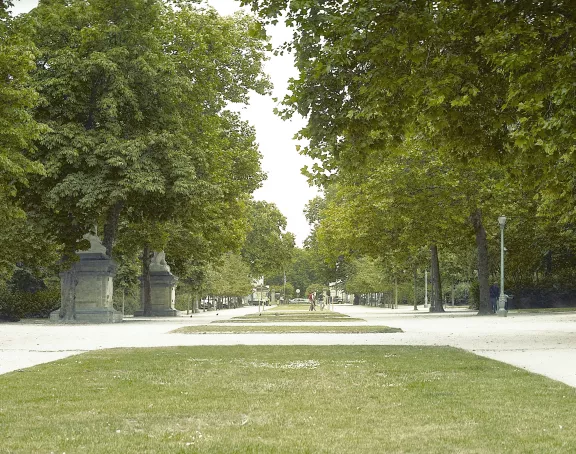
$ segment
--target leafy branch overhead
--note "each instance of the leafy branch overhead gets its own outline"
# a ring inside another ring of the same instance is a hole
[[[314,229],[318,240],[332,257],[352,251],[401,263],[411,262],[423,245],[458,249],[474,235],[482,312],[488,310],[489,243],[497,228],[495,220],[504,208],[518,223],[528,211],[539,217],[540,228],[569,233],[574,222],[575,150],[574,146],[576,117],[574,35],[576,20],[569,2],[419,1],[357,1],[242,0],[258,14],[264,24],[284,20],[294,33],[282,50],[293,51],[299,75],[292,80],[280,114],[285,118],[301,114],[307,121],[299,136],[310,143],[301,151],[317,161],[306,171],[309,178],[328,189],[324,218]]]
[[[146,1],[76,0],[69,2],[44,0],[29,13],[15,18],[15,29],[28,30],[37,49],[31,83],[42,99],[34,111],[35,120],[50,127],[47,133],[36,137],[36,155],[30,147],[22,156],[44,166],[45,172],[18,186],[25,211],[38,213],[50,222],[60,241],[72,252],[83,234],[95,224],[99,224],[108,251],[112,252],[122,222],[142,226],[147,223],[193,223],[208,229],[217,211],[224,224],[264,180],[253,128],[227,109],[228,103],[247,103],[249,91],[265,94],[271,86],[263,71],[267,42],[253,35],[254,19],[242,14],[221,18],[214,9],[202,7],[194,1],[178,1],[176,10],[161,0]],[[243,235],[237,235],[236,245]]]
[[[282,271],[290,262],[293,252],[295,239],[293,234],[285,231],[286,227],[286,219],[274,204],[262,201],[251,201],[248,211],[248,233],[241,254],[245,262],[249,264],[253,277],[259,277],[263,275],[268,275]]]

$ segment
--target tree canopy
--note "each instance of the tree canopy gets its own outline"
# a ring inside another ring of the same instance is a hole
[[[42,173],[43,167],[34,160],[33,153],[34,149],[33,142],[45,128],[32,117],[31,109],[37,105],[38,95],[30,85],[31,78],[30,73],[34,66],[35,48],[25,30],[15,30],[15,21],[9,16],[8,9],[13,3],[9,1],[0,3],[0,186],[0,202],[3,208],[15,195],[15,183],[27,184],[29,175]],[[29,157],[24,154],[25,150],[29,150]]]
[[[241,254],[245,262],[249,264],[253,277],[267,276],[280,272],[290,262],[293,251],[295,239],[293,234],[285,231],[286,227],[286,219],[274,204],[263,201],[251,201],[248,212],[248,222],[249,228],[245,242],[242,248]]]
[[[178,2],[177,10],[158,0],[97,0],[92,2],[44,0],[19,22],[33,25],[33,40],[38,50],[32,83],[44,101],[36,108],[35,117],[51,129],[37,141],[37,157],[46,169],[45,175],[34,179],[26,194],[27,210],[42,212],[60,232],[59,240],[73,248],[84,232],[98,222],[103,228],[105,245],[111,253],[121,215],[133,223],[184,220],[198,222],[210,203],[222,207],[219,216],[231,215],[231,210],[224,207],[239,204],[263,180],[253,130],[226,108],[228,102],[246,102],[249,89],[263,94],[270,86],[262,72],[265,44],[250,32],[253,22],[248,16],[221,17],[214,10],[201,8],[193,2]]]
[[[338,201],[331,205],[331,213],[319,226],[319,236],[329,248],[339,244],[326,240],[328,232],[346,239],[346,250],[373,249],[372,245],[383,244],[375,254],[402,255],[423,241],[435,247],[437,241],[452,241],[446,234],[464,222],[471,222],[476,238],[482,308],[488,307],[488,238],[484,222],[487,216],[495,220],[497,209],[506,207],[513,218],[527,209],[509,201],[511,195],[521,201],[528,192],[538,201],[537,215],[551,218],[554,211],[563,223],[555,228],[568,230],[574,219],[574,138],[573,134],[574,108],[574,14],[566,2],[420,1],[394,0],[386,3],[369,0],[311,2],[288,0],[246,0],[266,23],[283,19],[293,27],[293,37],[283,48],[294,51],[299,75],[291,81],[291,93],[284,98],[283,117],[300,114],[308,121],[299,134],[310,142],[302,152],[318,160],[307,173],[312,180],[323,185],[336,184]],[[424,150],[420,162],[414,159],[414,141]]]

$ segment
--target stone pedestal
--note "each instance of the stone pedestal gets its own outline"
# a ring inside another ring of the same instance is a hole
[[[151,316],[178,316],[180,312],[175,309],[175,289],[178,278],[169,272],[150,272],[151,298]],[[141,309],[135,312],[134,316],[143,316],[144,312],[143,308],[144,302],[142,298],[141,305],[142,303]],[[141,296],[144,293],[141,287]]]
[[[173,316],[177,316],[181,313],[175,309],[175,291],[178,278],[170,272],[170,268],[165,261],[164,252],[155,253],[150,266],[151,307],[151,315],[168,317]],[[133,316],[144,316],[143,283],[141,285],[141,309],[135,312]]]
[[[75,263],[69,272],[61,273],[62,292],[61,297],[64,302],[66,290],[65,285],[65,277],[67,273],[73,273],[77,282],[75,289],[75,320],[80,322],[103,323],[122,322],[123,314],[113,309],[113,281],[117,267],[116,263],[105,254],[102,249],[92,244],[90,251],[77,251],[81,261]],[[61,309],[51,312],[50,319],[59,322]]]

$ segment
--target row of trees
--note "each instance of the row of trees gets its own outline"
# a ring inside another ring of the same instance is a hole
[[[54,274],[75,259],[74,251],[88,246],[81,236],[97,229],[109,254],[120,262],[119,286],[135,286],[141,267],[145,290],[149,287],[148,272],[153,250],[165,250],[174,273],[199,287],[208,272],[208,263],[234,260],[225,253],[240,252],[253,277],[289,258],[294,236],[285,232],[286,221],[274,205],[253,201],[250,195],[264,180],[253,128],[227,107],[231,103],[246,103],[251,90],[265,95],[271,86],[262,69],[268,45],[254,19],[242,14],[226,18],[194,1],[128,0],[40,0],[37,8],[14,18],[8,12],[11,2],[0,2],[0,207],[8,219],[0,230],[0,272],[8,280],[19,264],[38,274]],[[151,310],[148,296],[143,310]]]
[[[306,2],[283,0],[243,0],[266,22],[275,22],[282,16],[295,32],[285,48],[294,50],[299,74],[291,83],[291,92],[284,100],[283,117],[301,114],[308,122],[299,135],[310,143],[301,151],[317,161],[307,172],[310,180],[326,188],[314,239],[327,263],[366,256],[378,259],[392,281],[429,267],[433,282],[431,310],[443,311],[439,252],[454,279],[478,279],[480,314],[492,313],[489,298],[489,280],[499,272],[497,261],[489,259],[498,245],[498,214],[508,215],[508,276],[524,285],[540,283],[544,275],[550,284],[567,284],[574,279],[574,194],[576,119],[574,32],[576,20],[570,4],[562,1],[497,2],[373,0]],[[475,249],[476,262],[470,267],[470,250]]]

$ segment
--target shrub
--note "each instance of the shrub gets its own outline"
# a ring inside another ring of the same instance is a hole
[[[114,287],[113,306],[116,311],[122,312],[122,301],[124,298],[124,315],[133,315],[135,311],[139,310],[141,307],[139,288],[135,286],[132,286],[125,289],[121,287]]]
[[[576,291],[570,288],[531,287],[517,287],[505,289],[507,294],[513,295],[513,298],[509,300],[509,309],[549,308],[553,308],[572,307],[576,306]]]
[[[466,305],[470,304],[470,288],[471,284],[468,282],[459,282],[455,288],[455,305]]]
[[[11,321],[17,321],[23,318],[48,318],[51,312],[57,309],[60,305],[60,288],[50,288],[34,292],[11,291],[4,286],[0,286],[0,319]]]

